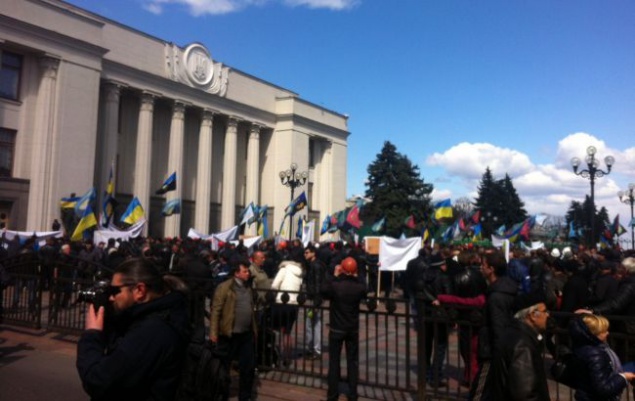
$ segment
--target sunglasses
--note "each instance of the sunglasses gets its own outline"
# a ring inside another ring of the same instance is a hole
[[[117,286],[113,285],[109,285],[106,289],[106,292],[108,296],[115,296],[119,294],[124,287],[132,287],[136,285],[137,284],[124,284]]]

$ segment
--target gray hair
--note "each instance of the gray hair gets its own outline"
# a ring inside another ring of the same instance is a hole
[[[521,321],[525,320],[530,314],[538,310],[538,307],[539,303],[538,303],[528,307],[520,310],[515,313],[514,318]]]
[[[627,257],[622,261],[622,265],[629,274],[635,274],[635,257]]]

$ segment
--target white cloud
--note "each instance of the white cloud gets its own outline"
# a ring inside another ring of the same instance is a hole
[[[359,4],[362,0],[145,0],[144,7],[147,10],[155,14],[162,13],[164,5],[171,4],[177,4],[184,5],[188,8],[190,13],[195,16],[199,16],[208,14],[213,15],[218,15],[236,12],[251,6],[260,6],[268,3],[279,2],[287,6],[292,7],[301,6],[316,9],[320,8],[334,10],[340,10],[349,9]]]
[[[291,6],[304,6],[315,9],[318,8],[324,8],[334,10],[340,10],[349,9],[359,4],[362,0],[285,0],[284,3]]]
[[[442,166],[450,175],[462,177],[469,180],[480,179],[486,168],[489,167],[495,177],[502,176],[506,173],[513,177],[527,172],[531,170],[533,166],[528,156],[519,151],[503,148],[487,143],[471,143],[463,142],[454,146],[443,153],[435,153],[427,158],[426,164],[434,166]]]
[[[444,168],[446,176],[462,182],[464,192],[453,189],[454,197],[466,196],[465,193],[473,193],[467,196],[475,197],[474,190],[477,186],[485,170],[489,166],[495,178],[502,178],[507,172],[510,176],[529,213],[546,213],[564,216],[572,201],[582,201],[586,195],[590,194],[590,181],[573,173],[570,163],[572,157],[584,158],[587,146],[594,145],[597,149],[597,155],[602,159],[600,168],[607,170],[603,158],[608,155],[612,155],[616,161],[611,174],[595,180],[595,202],[598,208],[603,206],[607,208],[611,217],[618,213],[622,213],[625,219],[628,211],[619,201],[616,194],[621,187],[626,188],[628,184],[627,179],[634,181],[635,171],[631,166],[635,165],[635,147],[621,151],[610,147],[603,141],[588,133],[575,133],[565,137],[559,141],[553,162],[545,164],[534,164],[528,155],[518,150],[503,148],[487,143],[460,143],[441,153],[435,153],[427,158],[426,165]],[[448,193],[438,181],[435,187],[435,193]],[[579,169],[586,168],[584,164]]]

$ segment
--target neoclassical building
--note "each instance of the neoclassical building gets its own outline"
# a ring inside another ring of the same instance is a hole
[[[115,192],[120,214],[134,195],[139,199],[148,217],[147,234],[159,236],[183,236],[191,227],[202,233],[216,232],[237,225],[239,212],[249,203],[269,206],[270,233],[278,229],[290,200],[290,189],[282,185],[278,174],[296,162],[300,171],[309,171],[308,182],[295,193],[305,190],[309,200],[309,217],[321,221],[328,214],[345,207],[348,133],[347,116],[311,103],[295,93],[218,62],[204,45],[197,43],[179,46],[58,0],[2,0],[0,4],[0,213],[4,213],[10,229],[33,231],[50,230],[53,219],[60,217],[60,199],[73,193],[80,195],[95,186],[100,206],[112,164],[115,172]],[[165,201],[175,198],[183,199],[183,213],[165,218],[160,213]],[[161,196],[154,193],[172,172],[177,172],[177,189]]]

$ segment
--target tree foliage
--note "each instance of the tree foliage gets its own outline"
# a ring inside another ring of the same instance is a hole
[[[487,238],[502,225],[505,225],[508,229],[513,225],[526,219],[527,215],[524,205],[517,192],[510,177],[507,173],[504,178],[499,180],[495,180],[489,167],[487,167],[479,184],[477,197],[474,204],[475,209],[481,211],[481,220],[483,236]]]
[[[566,221],[567,227],[573,226],[574,237],[568,239],[573,240],[577,239],[580,242],[588,246],[592,246],[599,241],[600,234],[604,228],[610,224],[607,210],[604,206],[598,211],[588,195],[586,195],[584,202],[572,201],[566,215]],[[569,230],[566,235],[569,236]]]
[[[378,221],[381,217],[386,217],[385,235],[397,237],[405,230],[404,221],[413,214],[416,224],[429,219],[431,212],[430,194],[433,190],[433,186],[424,182],[420,175],[419,168],[410,161],[407,156],[400,154],[392,143],[386,141],[381,151],[367,168],[368,174],[365,196],[373,200],[362,209],[362,220],[369,222]]]

